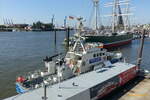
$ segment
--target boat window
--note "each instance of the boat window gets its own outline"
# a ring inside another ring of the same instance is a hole
[[[101,56],[101,53],[99,53],[99,56]]]
[[[101,52],[99,55],[102,56]]]
[[[67,53],[66,58],[75,58],[75,54],[71,53]]]
[[[97,54],[97,58],[99,56],[98,52]]]
[[[78,55],[71,53],[67,53],[66,58],[69,58],[78,60],[82,60],[82,57]]]
[[[78,56],[78,60],[82,60],[82,57],[80,56]]]
[[[82,58],[82,57],[78,55],[74,55],[74,59],[79,60],[83,59]]]
[[[105,55],[105,53],[102,53],[102,55]]]
[[[96,54],[94,54],[93,57],[96,57]]]

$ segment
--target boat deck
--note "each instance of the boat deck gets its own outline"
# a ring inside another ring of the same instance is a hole
[[[133,67],[135,67],[136,66],[131,64],[118,62],[118,63],[113,64],[114,67],[107,68],[103,68],[98,70],[89,72],[73,78],[62,82],[61,83],[50,86],[47,89],[47,94],[48,100],[77,100],[81,99],[81,98],[75,97],[72,99],[73,96],[81,94],[82,98],[82,100],[90,100],[90,92],[88,90],[92,87],[105,81],[112,78],[112,77],[116,76],[121,73]],[[5,99],[6,100],[41,100],[43,95],[44,95],[44,88],[40,88],[38,89],[24,93],[25,94],[19,94],[15,96]],[[75,85],[72,84],[74,83]]]

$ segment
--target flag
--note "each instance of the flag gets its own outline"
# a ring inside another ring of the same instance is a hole
[[[69,16],[69,19],[73,20],[75,18],[73,16]]]

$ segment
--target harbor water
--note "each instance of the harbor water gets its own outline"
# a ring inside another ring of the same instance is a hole
[[[16,94],[15,89],[15,80],[17,76],[21,75],[25,75],[25,74],[35,70],[42,69],[44,66],[42,59],[46,56],[50,56],[56,53],[65,52],[65,48],[62,44],[64,39],[66,35],[66,31],[60,31],[58,32],[57,33],[57,42],[55,47],[54,42],[54,32],[0,32],[0,100],[2,99]],[[122,52],[125,57],[127,62],[130,62],[135,63],[136,57],[137,59],[138,50],[140,42],[139,40],[133,40],[132,44],[120,47],[114,50],[118,50]],[[149,54],[150,48],[150,39],[146,38],[145,41],[143,56],[142,67],[150,70],[149,64],[150,64]],[[70,33],[73,34],[73,31]]]

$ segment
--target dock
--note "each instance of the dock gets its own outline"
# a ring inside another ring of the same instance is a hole
[[[141,77],[136,77],[136,78],[130,81],[126,84],[124,86],[120,87],[117,89],[113,91],[105,97],[99,100],[150,100],[150,78],[143,77],[139,76]]]
[[[118,99],[121,100],[150,100],[150,79],[145,78],[145,79],[140,82],[134,87],[129,91],[126,93],[120,98]]]

